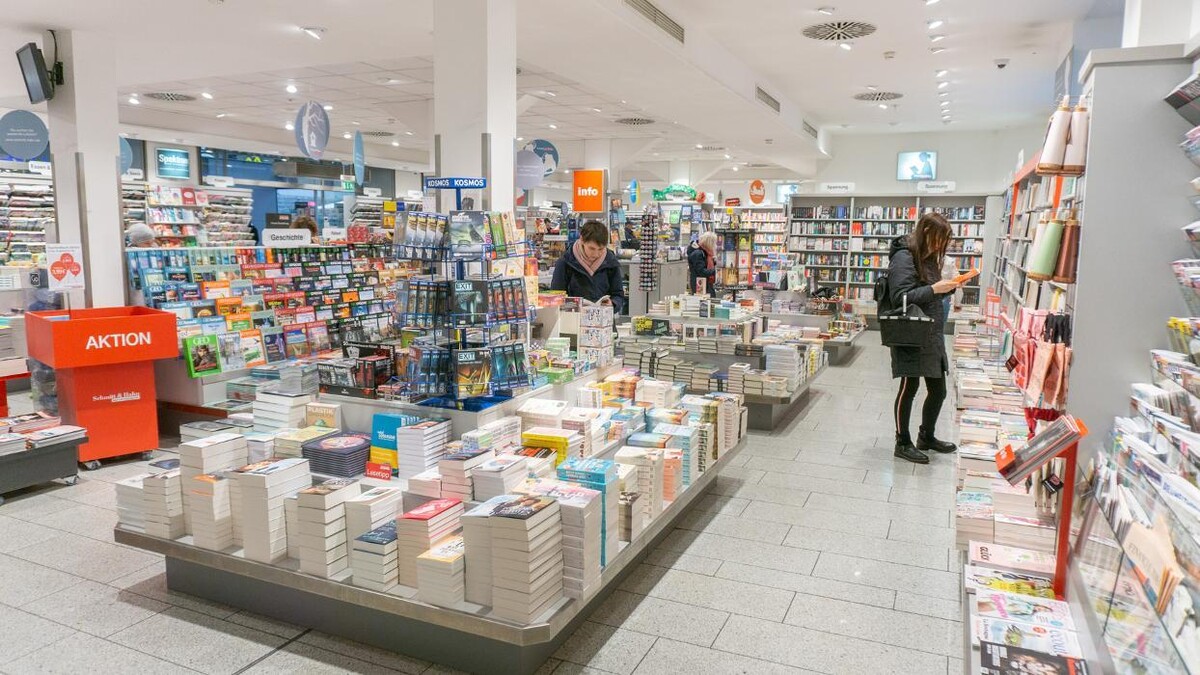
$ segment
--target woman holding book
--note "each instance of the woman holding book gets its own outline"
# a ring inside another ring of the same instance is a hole
[[[596,303],[608,297],[614,306],[614,314],[620,314],[625,304],[625,294],[623,286],[623,276],[617,256],[608,247],[609,238],[607,226],[593,219],[580,227],[580,236],[555,264],[550,290],[565,291],[568,296],[580,297]]]
[[[687,250],[687,258],[689,266],[689,278],[688,293],[697,293],[697,279],[704,279],[706,284],[706,293],[715,298],[715,249],[717,238],[716,234],[712,232],[704,232],[699,236],[698,241],[691,243]]]
[[[942,453],[955,452],[955,444],[935,439],[935,426],[946,395],[946,377],[948,365],[944,336],[945,315],[943,298],[953,294],[960,284],[954,280],[943,280],[941,272],[947,248],[951,239],[951,228],[947,220],[939,214],[927,213],[920,218],[912,234],[896,238],[891,245],[888,278],[890,298],[893,307],[900,307],[906,296],[908,304],[917,306],[934,321],[926,343],[919,347],[891,347],[892,376],[901,380],[894,406],[895,430],[896,436],[894,456],[916,463],[929,463],[929,458],[923,451],[931,450]],[[927,393],[921,412],[921,423],[915,445],[909,432],[912,407],[923,377]]]

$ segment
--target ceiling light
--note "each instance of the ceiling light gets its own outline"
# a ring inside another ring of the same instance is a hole
[[[223,113],[219,113],[215,116],[219,119],[223,118],[227,116],[227,113],[221,112]]]
[[[867,85],[866,88],[869,91],[877,91],[878,87],[875,85]]]
[[[942,69],[935,72],[935,77],[939,78],[944,77],[948,74],[948,70],[944,69]]]
[[[358,121],[352,121],[352,125],[359,126],[360,124],[360,122]]]
[[[839,43],[839,45],[840,49],[848,51],[853,49],[852,44],[848,42],[843,42]]]
[[[930,6],[938,3],[941,0],[925,0],[925,5]]]
[[[623,105],[626,104],[626,100],[622,100],[619,102]]]
[[[285,123],[284,128],[289,131],[293,131],[295,128],[294,123],[290,121],[289,121]]]
[[[351,139],[353,135],[348,132],[347,132],[343,134],[343,138],[347,140]]]
[[[885,103],[881,103],[877,105],[879,108],[884,110],[888,109],[889,106]]]
[[[737,166],[733,166],[731,170],[735,172],[739,171],[739,167]]]
[[[950,83],[947,81],[942,81],[937,84],[938,89],[944,89],[949,86]]]
[[[837,8],[827,6],[825,7],[821,7],[817,9],[817,12],[824,15],[833,15],[836,9]]]
[[[134,105],[140,105],[140,100],[138,99],[136,94],[131,94],[128,100],[129,104]]]
[[[951,104],[948,100],[944,100],[940,102],[941,107],[947,107]]]
[[[657,152],[653,152],[652,155],[655,156],[659,156],[659,153]]]
[[[524,141],[524,137],[518,137],[515,139],[519,142],[523,142]]]
[[[317,40],[321,40],[323,35],[327,30],[323,27],[303,27],[301,30],[309,36]]]
[[[297,86],[293,83],[288,83],[285,88],[288,94],[294,94],[298,92]]]
[[[330,111],[333,110],[333,106],[329,104],[325,104],[322,108],[326,111]]]
[[[201,97],[207,100],[212,100],[214,96],[210,93],[206,91],[202,92],[201,93]]]
[[[931,30],[936,29],[944,25],[944,21],[940,19],[935,19],[927,22],[927,28]]]
[[[405,134],[406,135],[410,136],[414,135],[414,132],[410,131],[406,131]],[[518,140],[520,140],[519,138]]]
[[[556,93],[555,92],[546,90],[547,91],[543,91],[543,94],[550,97],[556,97]]]
[[[724,159],[728,160],[731,159],[731,155],[729,154],[724,154]]]
[[[550,129],[558,129],[558,125],[552,123],[548,125]]]
[[[949,96],[949,92],[943,91],[942,91],[938,93],[939,98],[940,97],[945,97]]]
[[[400,143],[397,141],[393,140],[390,144],[394,147],[399,147]]]
[[[596,113],[600,113],[603,111],[599,108],[594,107],[593,106],[592,111]]]
[[[945,35],[939,34],[934,35],[930,36],[931,41],[935,43],[939,42],[945,39]]]
[[[930,49],[931,53],[935,54],[939,54],[947,50],[943,47],[934,47]]]
[[[703,144],[699,144],[699,143],[695,145],[696,150],[697,149],[703,149]]]

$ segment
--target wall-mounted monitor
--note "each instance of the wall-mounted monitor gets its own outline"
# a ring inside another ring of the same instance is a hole
[[[51,99],[54,94],[41,50],[32,41],[18,49],[16,53],[30,102],[36,104]]]
[[[790,205],[790,197],[795,194],[799,193],[799,183],[784,183],[776,185],[776,203],[787,206]]]
[[[897,181],[931,181],[937,179],[937,152],[929,151],[912,151],[898,153],[897,172]]]

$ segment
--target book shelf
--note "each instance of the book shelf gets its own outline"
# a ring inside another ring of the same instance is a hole
[[[52,181],[41,177],[18,175],[0,175],[0,241],[0,261],[6,264],[32,262],[34,256],[45,252],[46,232],[55,226],[54,191]]]
[[[121,198],[123,230],[127,230],[132,225],[146,222],[146,184],[138,182],[123,182],[122,187],[122,194]]]
[[[256,237],[251,221],[253,205],[253,192],[247,189],[227,188],[210,188],[204,189],[208,196],[208,204],[202,211],[202,219],[207,235],[207,244],[218,246],[240,246],[253,245]]]
[[[880,271],[887,269],[891,242],[895,237],[909,234],[922,214],[935,211],[947,217],[953,229],[953,237],[947,255],[953,259],[958,270],[983,269],[989,209],[988,197],[976,195],[924,197],[844,196],[832,197],[792,195],[787,250],[798,255],[798,263],[806,267],[819,286],[836,288],[847,299],[873,301],[873,285]],[[981,288],[978,276],[964,287],[963,305],[979,305],[981,300]]]

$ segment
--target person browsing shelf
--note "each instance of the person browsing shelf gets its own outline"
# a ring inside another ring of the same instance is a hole
[[[708,295],[715,297],[715,249],[717,237],[714,232],[703,232],[697,240],[688,245],[687,256],[689,268],[689,282],[688,289],[690,293],[696,293],[696,281],[704,278]]]
[[[570,296],[580,297],[596,303],[608,297],[612,302],[615,314],[620,314],[625,305],[625,293],[623,287],[623,276],[617,256],[608,248],[609,236],[607,227],[598,221],[589,220],[580,229],[580,236],[555,264],[550,290],[564,291]]]
[[[943,298],[952,295],[960,284],[954,280],[943,280],[941,274],[946,251],[951,239],[951,229],[947,220],[939,214],[928,213],[921,217],[911,235],[896,238],[891,245],[888,278],[892,307],[901,307],[906,296],[908,305],[915,305],[933,320],[933,326],[924,344],[918,347],[891,347],[892,377],[901,380],[893,408],[896,434],[894,456],[916,463],[929,463],[929,458],[923,451],[931,450],[941,453],[955,452],[956,445],[935,438],[935,427],[947,392],[946,379],[948,360],[945,347],[944,328],[946,317]],[[909,426],[912,408],[922,377],[925,382],[926,396],[921,413],[921,423],[915,445],[910,435]]]
[[[127,248],[148,248],[156,246],[156,236],[154,230],[144,223],[135,223],[128,228],[125,232],[125,237],[128,243]]]

